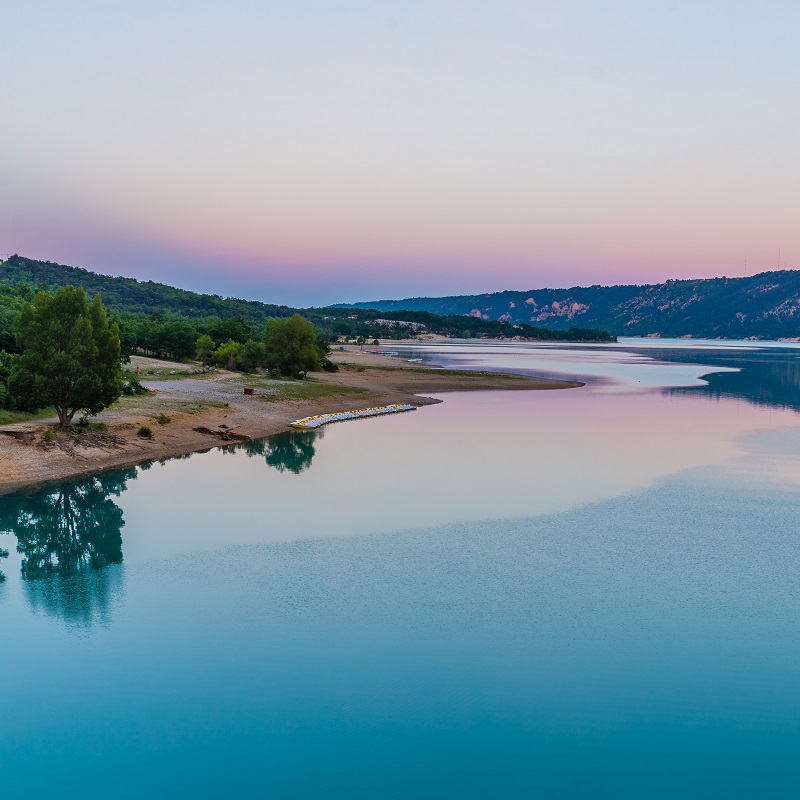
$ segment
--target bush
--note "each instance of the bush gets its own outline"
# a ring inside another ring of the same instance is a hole
[[[161,412],[158,417],[155,418],[157,423],[160,425],[165,425],[171,423],[171,417]]]
[[[107,431],[108,427],[106,423],[100,422],[95,422],[93,423],[89,422],[88,416],[82,416],[75,425],[80,429],[88,431],[103,432]]]
[[[323,370],[327,372],[336,372],[340,369],[337,364],[329,359],[327,358],[323,364]]]
[[[141,426],[137,432],[138,436],[143,438],[152,439],[153,437],[153,432],[151,428],[147,426]]]
[[[42,441],[46,443],[50,443],[54,442],[57,438],[55,431],[51,430],[47,430],[42,433],[41,437]]]
[[[123,385],[122,394],[128,396],[134,396],[148,393],[150,390],[143,386],[137,376],[132,376],[130,380],[125,384]]]

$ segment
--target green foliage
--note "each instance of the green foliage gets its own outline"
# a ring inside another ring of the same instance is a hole
[[[108,308],[135,315],[148,315],[157,310],[166,318],[170,315],[191,320],[206,320],[214,316],[219,320],[238,319],[243,325],[261,328],[266,316],[290,316],[293,310],[283,306],[196,293],[153,282],[102,275],[80,268],[26,258],[15,254],[5,262],[0,262],[0,280],[13,285],[21,283],[28,285],[56,288],[68,285],[81,285],[90,294],[101,294]],[[221,333],[213,330],[204,330],[217,341],[226,341],[229,337],[244,342],[249,337],[238,338],[230,328]]]
[[[82,416],[76,424],[77,428],[82,431],[105,432],[108,430],[107,424],[102,422],[90,422],[88,416]]]
[[[168,424],[172,421],[170,416],[169,416],[164,413],[160,413],[155,419],[158,424],[162,426]]]
[[[34,285],[52,289],[69,284],[83,286],[90,293],[101,293],[114,321],[119,325],[123,361],[135,352],[178,361],[195,357],[198,338],[207,334],[215,342],[239,342],[258,341],[267,318],[291,317],[295,308],[194,293],[160,284],[99,275],[82,269],[15,256],[0,264],[0,349],[14,352],[13,322],[22,303],[32,298]],[[467,298],[440,298],[405,301],[384,301],[367,306],[308,309],[301,311],[326,341],[335,341],[339,336],[352,340],[362,337],[366,340],[415,338],[421,331],[452,336],[470,335],[477,338],[507,338],[518,336],[548,340],[610,341],[609,333],[585,328],[559,333],[531,326],[531,308],[513,292]],[[577,290],[542,290],[535,295],[549,302],[557,298],[562,312],[571,293],[582,292],[577,301],[607,314],[620,301],[630,302],[644,287],[591,287]],[[559,313],[548,319],[547,324],[562,329],[573,324],[571,315]],[[486,317],[465,316],[480,307]],[[599,327],[601,316],[593,315],[591,324]],[[510,311],[511,321],[500,320]],[[608,299],[598,303],[597,293]],[[624,332],[639,332],[625,326]],[[429,312],[435,308],[440,316]]]
[[[506,337],[512,331],[523,336],[548,340],[581,341],[609,341],[611,334],[641,336],[656,333],[662,336],[677,337],[689,334],[695,337],[718,338],[788,338],[800,335],[796,310],[800,291],[800,270],[782,270],[740,278],[725,277],[695,280],[670,280],[660,284],[575,287],[564,289],[540,289],[524,291],[506,291],[480,295],[376,301],[340,308],[349,316],[356,316],[358,321],[377,318],[423,322],[429,332],[440,332],[427,325],[431,317],[439,327],[449,327],[457,319],[462,319],[476,338],[493,334],[492,330],[501,330]]]
[[[47,443],[51,443],[57,440],[57,436],[56,432],[51,429],[47,429],[42,433],[41,438],[43,442]]]
[[[128,396],[135,396],[149,393],[149,389],[142,385],[140,379],[134,375],[122,387],[121,394]]]
[[[210,335],[204,334],[197,339],[195,346],[196,355],[201,361],[205,369],[207,367],[213,355],[217,345]]]
[[[198,323],[205,333],[212,337],[215,341],[222,342],[232,340],[244,344],[253,334],[256,325],[258,321],[253,320],[249,326],[241,317],[227,318],[222,319],[216,316],[212,316],[201,323]]]
[[[120,335],[124,354],[128,356],[138,352],[154,357],[178,361],[194,357],[198,332],[195,322],[171,314],[166,316],[157,312],[150,315],[121,313],[116,312],[113,316],[120,328]]]
[[[238,359],[239,366],[245,373],[252,373],[259,369],[267,366],[267,351],[266,344],[262,341],[258,341],[250,339],[243,346]]]
[[[289,318],[275,318],[268,321],[264,335],[268,368],[288,377],[305,377],[309,371],[320,369],[325,359],[313,324],[298,313]]]
[[[32,302],[23,306],[17,324],[17,341],[22,351],[13,366],[9,389],[26,405],[36,408],[53,405],[62,424],[69,424],[78,410],[94,415],[115,401],[121,394],[120,361],[121,348],[118,327],[110,324],[98,294],[89,305],[83,288],[67,286],[53,294],[43,291],[38,292]]]
[[[8,382],[10,377],[12,365],[12,356],[3,350],[0,350],[0,408],[14,408],[14,400],[8,389]]]
[[[239,368],[239,358],[244,348],[243,344],[230,338],[226,343],[222,344],[216,351],[214,355],[215,364],[220,367],[231,370],[235,370]]]
[[[14,286],[0,283],[0,351],[5,351],[9,353],[18,353],[14,329],[15,321],[23,307],[24,303],[32,299],[34,292],[24,283]]]
[[[144,438],[151,439],[153,438],[153,433],[152,429],[148,426],[141,426],[137,432],[137,436]]]

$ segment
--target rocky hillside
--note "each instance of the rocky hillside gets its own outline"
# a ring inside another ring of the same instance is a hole
[[[499,320],[545,326],[552,329],[585,328],[604,328],[616,335],[721,338],[750,338],[771,339],[800,337],[800,271],[774,271],[743,278],[724,278],[696,280],[673,280],[654,285],[595,286],[523,291],[506,291],[482,295],[374,301],[354,304],[349,307],[377,309],[381,311],[418,310],[443,315],[469,315],[488,320]]]

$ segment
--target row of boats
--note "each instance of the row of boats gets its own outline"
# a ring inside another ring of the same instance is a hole
[[[331,422],[383,415],[415,410],[415,406],[408,404],[395,404],[387,406],[367,408],[351,411],[321,414],[300,419],[290,423],[291,427],[298,429],[314,429]]]

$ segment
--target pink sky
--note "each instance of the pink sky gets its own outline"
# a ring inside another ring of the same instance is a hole
[[[780,1],[753,7],[720,2],[668,4],[503,1],[389,4],[333,2],[194,4],[143,2],[125,10],[89,0],[19,4],[5,19],[5,70],[0,80],[7,111],[0,155],[0,250],[200,289],[297,304],[619,282],[645,283],[680,277],[748,274],[778,267],[800,266],[800,152],[796,95],[800,58],[791,34],[800,21],[798,6]]]

